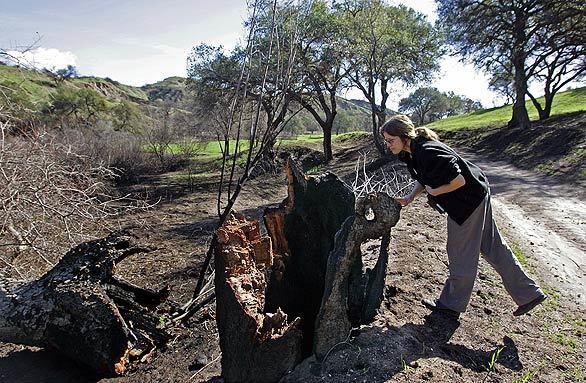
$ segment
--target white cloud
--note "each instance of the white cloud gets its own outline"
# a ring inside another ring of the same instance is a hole
[[[40,47],[35,49],[24,52],[16,51],[7,51],[8,59],[5,60],[8,65],[18,65],[39,70],[44,69],[55,71],[59,69],[65,68],[69,65],[76,66],[77,57],[71,52],[64,52],[57,49]]]

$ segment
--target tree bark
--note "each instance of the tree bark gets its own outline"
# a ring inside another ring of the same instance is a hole
[[[538,112],[539,120],[542,121],[550,117],[553,100],[555,94],[551,93],[547,90],[544,96],[544,106],[542,106],[534,96],[528,91],[527,93],[529,96],[534,106]]]
[[[508,127],[519,127],[523,129],[530,127],[530,122],[525,103],[525,96],[527,93],[527,83],[525,63],[526,56],[525,47],[527,38],[525,30],[526,28],[526,16],[522,10],[516,9],[513,36],[512,61],[514,72],[515,101],[513,107],[512,119],[508,122]]]
[[[513,60],[515,68],[515,101],[513,107],[513,112],[511,120],[507,123],[509,127],[519,127],[524,129],[530,127],[530,122],[525,103],[525,96],[527,93],[527,85],[524,73],[524,64],[522,58],[517,58]]]
[[[264,220],[268,236],[260,236],[259,223],[247,221],[236,213],[218,232],[219,244],[216,249],[216,275],[217,317],[222,353],[222,374],[227,382],[276,382],[305,357],[313,354],[322,359],[329,349],[345,338],[352,327],[371,322],[382,300],[391,229],[399,219],[400,205],[385,194],[370,195],[356,201],[351,190],[333,174],[329,173],[316,177],[306,177],[297,166],[288,160],[286,171],[288,182],[288,196],[279,207],[265,209]],[[378,261],[373,269],[363,272],[360,245],[365,239],[383,237]]]
[[[387,152],[380,133],[379,129],[381,125],[379,125],[376,110],[375,112],[376,105],[370,105],[374,109],[371,111],[372,121],[372,125],[373,139],[376,147],[378,151],[381,156],[386,156]]]
[[[8,292],[0,290],[0,341],[53,349],[88,366],[100,374],[119,375],[125,372],[130,356],[142,356],[163,345],[168,339],[167,334],[157,328],[159,318],[148,311],[167,298],[168,290],[154,291],[140,288],[114,278],[115,265],[130,255],[150,250],[134,244],[134,238],[126,231],[111,234],[103,239],[84,243],[69,251],[54,268],[39,279],[17,287]],[[129,321],[134,325],[128,328]]]
[[[324,152],[325,160],[326,163],[332,160],[333,159],[332,144],[332,131],[333,119],[328,126],[322,126],[323,134],[324,134],[323,141],[323,148]]]
[[[314,352],[318,359],[323,358],[331,348],[346,338],[352,328],[372,321],[382,300],[391,230],[399,220],[400,206],[395,200],[383,193],[369,195],[357,201],[355,215],[347,219],[336,236],[334,247],[328,258],[325,287],[315,326]],[[374,238],[382,238],[380,251],[376,266],[371,270],[363,273],[360,246],[365,240]]]
[[[546,119],[550,117],[553,103],[554,94],[550,94],[546,93],[544,97],[545,97],[545,105],[542,112],[541,110],[539,113],[539,120],[541,121]]]

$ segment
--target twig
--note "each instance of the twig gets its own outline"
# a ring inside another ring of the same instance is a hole
[[[185,321],[192,317],[198,310],[214,300],[216,296],[214,291],[210,296],[199,303],[195,305],[191,305],[186,312],[175,318],[172,319],[176,323],[181,321]]]
[[[196,376],[212,364],[216,362],[221,356],[222,354],[220,353],[219,355],[210,362],[196,372],[191,376],[189,380],[193,379]]]
[[[350,345],[352,344],[348,342],[354,328],[352,328],[349,332],[345,340],[338,343],[331,347],[328,351],[324,357],[322,361],[322,369],[328,357],[331,352],[338,346],[344,344],[350,344]],[[360,352],[360,348],[358,347],[357,347],[359,352]]]
[[[366,165],[367,159],[366,154],[361,153],[355,165],[355,176],[352,185],[354,193],[357,198],[361,197],[366,194],[379,192],[383,192],[393,198],[399,196],[402,191],[411,186],[414,182],[403,176],[393,168],[393,172],[390,176],[382,169],[369,175],[366,169]]]

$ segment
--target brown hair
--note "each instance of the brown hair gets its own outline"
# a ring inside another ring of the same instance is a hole
[[[439,141],[438,134],[426,127],[420,127],[416,128],[410,118],[405,115],[400,114],[398,115],[394,115],[383,124],[380,129],[380,133],[387,133],[388,135],[395,136],[405,139],[407,138],[412,139],[416,138],[417,136],[421,136],[429,140]]]

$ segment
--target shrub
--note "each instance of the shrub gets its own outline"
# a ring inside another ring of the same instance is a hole
[[[118,184],[125,184],[139,181],[140,175],[155,173],[160,169],[152,155],[143,150],[144,142],[141,137],[136,136],[129,132],[98,129],[83,130],[77,129],[69,129],[60,131],[59,141],[69,146],[74,152],[83,154],[83,159],[88,162],[88,167],[92,164],[103,166],[111,171],[113,175],[112,181]]]
[[[110,229],[107,218],[125,210],[126,205],[120,201],[109,186],[114,174],[102,164],[89,161],[87,156],[76,153],[71,146],[61,143],[55,136],[43,131],[38,131],[34,134],[14,136],[3,134],[0,138],[0,217],[0,274],[25,279],[33,278],[53,266],[59,258],[72,246],[95,237]],[[7,132],[7,123],[2,123],[2,132]]]

